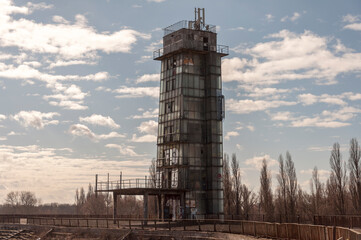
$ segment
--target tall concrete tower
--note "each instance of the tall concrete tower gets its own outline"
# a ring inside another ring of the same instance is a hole
[[[225,117],[224,108],[224,97],[222,93],[221,66],[221,57],[228,56],[228,47],[217,45],[216,27],[205,23],[204,9],[197,8],[195,12],[195,20],[178,22],[164,29],[163,48],[154,52],[153,59],[161,61],[160,91],[157,148],[157,188],[185,189],[185,205],[184,214],[188,217],[195,213],[199,215],[223,214],[222,158],[223,154],[223,136],[222,121]]]

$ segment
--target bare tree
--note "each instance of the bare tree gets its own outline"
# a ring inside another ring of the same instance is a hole
[[[361,150],[357,140],[356,138],[352,138],[350,142],[350,146],[349,153],[350,154],[349,161],[349,169],[350,171],[349,176],[350,180],[349,187],[352,202],[357,214],[361,214],[361,169],[360,154]]]
[[[239,164],[236,157],[236,154],[232,154],[232,160],[231,164],[233,181],[234,200],[236,212],[236,215],[240,215],[241,203],[241,189],[242,191],[241,176],[240,171]]]
[[[151,187],[155,187],[156,185],[156,160],[154,157],[151,161],[151,164],[149,168],[150,181]]]
[[[8,193],[6,198],[5,200],[6,204],[11,205],[9,206],[15,207],[19,205],[20,205],[19,192],[15,192],[11,191],[13,192]]]
[[[260,191],[260,206],[263,210],[265,214],[266,218],[266,221],[273,221],[274,219],[274,214],[273,197],[271,187],[271,175],[269,171],[268,170],[266,159],[263,159],[260,177],[260,185],[261,183]]]
[[[20,193],[20,197],[21,205],[27,208],[31,207],[35,207],[38,202],[38,200],[35,195],[34,193],[27,191],[23,191]]]
[[[156,160],[154,157],[151,161],[151,164],[149,168],[149,183],[147,184],[151,185],[148,187],[155,188],[156,186],[156,164]],[[155,216],[159,216],[159,208],[157,198],[157,196],[149,196],[150,201],[149,199],[150,204],[149,209],[150,209],[150,213],[154,215]]]
[[[323,192],[322,185],[319,178],[318,170],[317,166],[315,166],[312,172],[311,186],[312,206],[312,210],[313,214],[320,214],[320,209],[321,203],[323,196]]]
[[[346,170],[345,164],[343,164],[342,157],[340,151],[340,147],[339,143],[335,143],[331,152],[330,160],[331,172],[330,178],[329,180],[329,184],[328,184],[331,191],[332,191],[332,188],[335,192],[335,199],[334,199],[336,206],[337,213],[342,215],[346,213],[345,201],[346,183],[347,179]]]
[[[80,205],[83,205],[85,202],[86,201],[84,188],[82,187],[80,188],[79,201]]]
[[[279,157],[279,173],[277,176],[279,187],[278,192],[279,190],[279,201],[281,206],[280,207],[280,214],[284,214],[287,223],[288,220],[287,203],[287,197],[286,193],[288,192],[287,185],[287,177],[285,169],[284,162],[282,154]]]
[[[242,184],[242,188],[241,192],[242,198],[242,209],[243,213],[246,217],[247,221],[248,219],[248,217],[255,205],[257,200],[256,195],[255,193],[254,193],[250,190],[248,188],[245,184]]]
[[[35,194],[31,192],[27,191],[22,191],[20,192],[12,192],[8,193],[6,198],[5,199],[6,204],[12,209],[12,213],[30,213],[35,211],[36,204],[41,201],[40,200],[36,198]]]
[[[289,152],[287,150],[286,155],[286,165],[287,183],[288,187],[287,188],[287,192],[288,206],[290,218],[291,222],[296,220],[296,212],[297,192],[297,179],[296,172],[292,158]]]
[[[224,205],[225,205],[225,209],[228,215],[232,214],[231,213],[232,192],[232,186],[230,172],[229,162],[229,158],[228,154],[225,153],[224,155],[223,162],[223,179],[222,177],[224,195],[225,197],[226,195]]]

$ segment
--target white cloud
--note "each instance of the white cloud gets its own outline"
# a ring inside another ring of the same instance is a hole
[[[72,125],[71,125],[68,131],[70,134],[74,136],[87,137],[94,141],[103,140],[114,138],[124,138],[125,136],[124,134],[120,134],[116,132],[111,132],[108,134],[102,134],[98,135],[93,132],[86,126],[82,124],[74,124]]]
[[[106,139],[117,138],[125,138],[126,136],[127,135],[116,133],[118,132],[111,132],[108,134],[106,134],[96,135],[97,140],[98,139],[102,139],[102,140]]]
[[[3,0],[0,12],[0,33],[0,42],[2,46],[11,47],[17,47],[21,49],[38,53],[47,53],[59,55],[66,59],[83,58],[87,58],[96,51],[102,51],[106,53],[119,52],[130,52],[133,44],[135,44],[138,38],[150,39],[150,35],[141,33],[130,29],[124,29],[111,33],[99,33],[93,28],[87,25],[87,21],[85,16],[79,14],[75,16],[76,23],[70,24],[59,16],[52,18],[59,24],[47,24],[37,23],[33,21],[22,18],[18,19],[14,19],[11,15],[15,13],[28,14],[34,9],[45,9],[47,5],[41,4],[31,4],[33,5],[20,7],[14,6],[12,1],[8,0]]]
[[[298,95],[298,100],[304,105],[311,105],[317,102],[318,101],[317,96],[316,96],[312,94],[308,93],[309,94],[302,94]]]
[[[134,146],[121,145],[115,144],[107,144],[106,147],[109,148],[114,148],[118,150],[120,154],[126,156],[135,157],[142,156],[138,154],[134,151]]]
[[[269,99],[278,99],[282,98],[284,94],[289,93],[295,90],[299,90],[297,89],[282,89],[267,87],[262,87],[264,88],[254,86],[252,85],[241,85],[239,87],[249,93],[246,95],[245,96],[249,97],[254,98],[263,98],[265,97]],[[237,95],[244,96],[243,94],[240,93]]]
[[[60,122],[57,120],[52,120],[54,116],[60,116],[60,114],[55,112],[44,113],[37,111],[20,111],[20,112],[12,116],[12,120],[13,119],[20,123],[22,126],[27,127],[32,127],[38,129],[42,129],[47,125],[56,125]]]
[[[230,140],[231,137],[234,137],[239,136],[239,133],[235,131],[229,131],[229,133],[228,131],[224,137],[225,140]]]
[[[344,16],[343,17],[343,22],[353,23],[361,20],[361,15],[356,15],[348,14]]]
[[[102,81],[108,78],[109,76],[107,72],[99,72],[94,74],[90,74],[82,76],[78,75],[54,75],[46,73],[41,72],[38,70],[28,65],[21,65],[17,66],[11,65],[7,65],[3,63],[0,63],[0,77],[8,78],[13,79],[35,79],[52,84],[57,81],[78,81],[82,80],[91,81]]]
[[[354,51],[353,49],[349,48],[348,48],[344,45],[343,45],[339,39],[336,39],[336,44],[333,45],[333,47],[336,53],[349,53]]]
[[[301,14],[297,12],[296,13],[295,11],[291,17],[287,16],[283,17],[281,20],[281,22],[285,22],[285,21],[289,20],[293,22],[300,18]]]
[[[291,123],[293,127],[316,127],[331,128],[335,128],[347,126],[352,125],[348,122],[345,122],[355,117],[357,113],[361,113],[361,109],[359,109],[352,107],[344,107],[339,110],[331,112],[332,111],[324,111],[320,114],[317,115],[313,117],[301,117],[293,119]]]
[[[61,16],[56,15],[52,17],[52,20],[57,23],[67,24],[71,23],[70,22],[66,20],[66,19]]]
[[[277,100],[266,101],[264,100],[249,100],[251,99],[241,100],[230,99],[226,101],[226,109],[231,112],[237,114],[246,114],[257,111],[264,111],[268,109],[281,107],[282,106],[291,106],[297,104],[296,102]]]
[[[329,177],[331,172],[328,170],[322,169],[318,169],[318,174],[321,180],[324,181]],[[300,170],[300,173],[306,175],[308,175],[312,176],[313,170],[314,169],[309,169],[305,170]]]
[[[128,118],[132,119],[145,119],[154,118],[158,118],[159,109],[157,108],[155,109],[150,109],[146,111],[145,111],[140,115],[133,115]]]
[[[76,136],[85,136],[91,139],[95,139],[96,137],[96,135],[86,126],[82,124],[75,124],[70,126],[69,131],[70,134]]]
[[[240,58],[236,57],[222,60],[222,77],[225,82],[236,81],[243,83],[255,85],[269,85],[292,80],[309,79],[315,80],[319,84],[336,84],[335,78],[340,74],[353,72],[357,72],[361,70],[361,53],[352,52],[340,53],[336,56],[334,52],[330,50],[328,37],[321,37],[309,31],[299,34],[291,32],[287,30],[283,30],[277,33],[267,36],[267,38],[275,38],[276,40],[257,44],[244,50],[244,54],[248,54],[252,59]]]
[[[308,150],[314,152],[331,152],[332,148],[332,146],[321,146],[323,147],[317,146],[312,146],[314,147],[309,147]]]
[[[357,31],[361,31],[361,15],[356,15],[348,14],[344,16],[343,17],[343,22],[346,22],[350,24],[348,24],[343,27],[344,29],[348,29]]]
[[[343,99],[347,99],[352,101],[361,100],[361,94],[357,93],[347,92],[336,95],[323,94],[318,96],[309,93],[305,94],[302,94],[298,95],[298,100],[305,106],[314,104],[318,102],[325,103],[332,105],[337,105],[344,106],[348,104]]]
[[[156,143],[157,139],[157,136],[151,134],[147,134],[142,136],[138,136],[135,134],[134,133],[131,140],[132,142],[143,143],[147,143],[145,142],[149,143],[152,142]]]
[[[133,134],[131,141],[134,142],[156,142],[157,138],[158,123],[156,121],[150,120],[149,121],[143,122],[137,127],[138,131],[141,133],[145,133],[145,135],[141,136],[137,136],[137,134]]]
[[[344,95],[342,96],[346,96],[345,97],[352,101],[361,100],[361,93],[357,93],[347,92],[342,94]]]
[[[0,114],[0,121],[5,120],[7,117],[4,115]]]
[[[13,131],[10,132],[6,135],[11,136],[23,135],[25,134],[19,133],[17,133]]]
[[[309,127],[332,128],[336,128],[343,127],[352,125],[348,121],[355,117],[359,113],[361,113],[361,109],[356,108],[348,106],[343,106],[339,109],[334,111],[323,110],[320,114],[316,114],[311,117],[307,116],[296,116],[290,112],[286,111],[287,112],[279,112],[275,114],[270,114],[273,121],[282,121],[290,123],[289,127]]]
[[[49,5],[43,2],[39,3],[36,3],[28,2],[26,6],[29,8],[29,12],[31,12],[35,10],[42,10],[49,9],[53,8],[53,5]]]
[[[242,145],[238,144],[236,144],[236,148],[241,151],[245,150],[244,149],[244,147]]]
[[[99,181],[106,181],[107,173],[110,173],[110,181],[119,179],[119,168],[123,171],[125,178],[140,178],[147,174],[150,163],[150,159],[144,157],[138,158],[122,155],[121,160],[117,159],[110,159],[105,156],[72,158],[68,156],[73,150],[68,148],[47,148],[35,145],[23,146],[0,145],[0,169],[6,169],[6,171],[2,171],[0,177],[1,183],[6,189],[0,189],[0,195],[5,196],[10,191],[21,191],[25,189],[29,191],[36,192],[37,197],[41,198],[44,203],[56,202],[61,203],[71,203],[74,199],[74,189],[81,187],[86,187],[97,173],[99,177]]]
[[[150,52],[152,53],[160,48],[161,48],[161,47],[163,43],[163,39],[160,39],[160,40],[153,42],[148,46],[145,49],[146,52]]]
[[[92,124],[94,125],[105,126],[112,128],[118,128],[121,126],[117,124],[116,124],[114,120],[109,116],[104,116],[96,114],[94,114],[88,117],[79,117],[79,121],[82,122]]]
[[[115,96],[118,98],[138,98],[147,96],[155,98],[159,98],[159,87],[129,87],[123,86],[118,89],[117,89],[112,92],[119,94],[119,95]]]
[[[247,30],[245,28],[240,26],[240,27],[231,28],[228,30],[233,30],[231,31],[238,30]]]
[[[351,23],[353,24],[349,24],[343,27],[346,29],[348,29],[357,31],[361,31],[361,23]]]
[[[144,55],[143,57],[142,55],[140,59],[135,62],[137,63],[143,63],[148,61],[152,59],[152,57],[148,55]]]
[[[284,112],[278,112],[274,114],[271,115],[271,119],[275,121],[289,121],[293,119],[294,119],[291,112],[286,111]]]
[[[50,70],[51,69],[55,67],[61,67],[73,65],[95,65],[96,63],[95,61],[83,60],[72,60],[68,61],[58,60],[55,62],[51,62],[51,64],[49,66]]]
[[[268,22],[272,22],[274,20],[274,16],[271,14],[266,14],[265,16]]]
[[[145,74],[141,76],[136,79],[136,83],[139,84],[137,83],[152,82],[160,82],[160,74]]]
[[[248,125],[245,124],[240,122],[237,122],[237,127],[234,129],[239,130],[241,130],[245,128],[249,129],[248,130],[253,132],[255,130],[254,126],[250,124]]]
[[[278,164],[278,161],[274,159],[273,159],[269,156],[271,155],[265,154],[262,156],[256,156],[252,158],[245,160],[245,164],[249,166],[251,166],[257,169],[261,169],[262,165],[262,163],[263,159],[267,159],[266,160],[268,167],[270,167],[274,166]]]
[[[50,105],[62,107],[66,109],[73,110],[84,110],[88,108],[87,106],[83,105],[84,103],[84,99],[85,97],[90,95],[89,93],[85,93],[81,91],[80,87],[74,84],[70,84],[72,85],[57,83],[57,82],[53,84],[48,84],[47,86],[51,88],[54,94],[52,95],[47,95],[43,96],[43,99],[48,100]]]
[[[148,120],[150,121],[143,122],[136,128],[140,131],[138,132],[145,133],[155,135],[157,135],[158,128],[158,124],[157,122],[153,120]]]
[[[147,2],[153,2],[160,3],[165,1],[167,0],[147,0]]]

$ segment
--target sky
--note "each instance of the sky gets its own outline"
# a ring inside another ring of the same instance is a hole
[[[156,143],[160,63],[153,60],[153,51],[162,47],[163,28],[182,20],[193,20],[195,7],[206,8],[206,23],[217,26],[218,44],[229,46],[229,55],[222,60],[223,93],[226,99],[226,117],[224,121],[224,153],[236,153],[242,172],[242,182],[258,193],[261,161],[266,158],[273,177],[272,186],[277,187],[278,156],[289,151],[294,161],[300,186],[307,191],[313,167],[318,167],[322,182],[327,179],[330,173],[329,158],[333,143],[340,143],[344,162],[349,160],[348,149],[351,138],[361,139],[361,2],[357,0],[340,1],[332,0],[306,1],[286,0],[229,0],[225,1],[207,0],[121,0],[80,0],[44,1],[0,0],[0,203],[4,202],[7,193],[11,191],[32,191],[44,202],[73,203],[76,189],[94,182],[95,174],[99,174],[100,181],[105,180],[108,172],[111,179],[117,180],[119,173],[123,172],[123,179],[147,176],[151,160],[156,156]]]

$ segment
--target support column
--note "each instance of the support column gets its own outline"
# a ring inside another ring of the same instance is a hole
[[[95,177],[95,196],[98,197],[98,190],[97,192],[98,188],[97,189],[98,181],[98,174],[96,174]]]
[[[180,198],[180,203],[182,215],[182,219],[186,219],[186,215],[185,202],[185,193],[181,193]]]
[[[113,220],[114,224],[116,224],[117,210],[117,196],[118,196],[114,191],[113,193]]]
[[[163,193],[161,196],[161,218],[163,222],[165,218],[164,213],[165,206],[166,202],[165,200],[165,196]]]
[[[158,218],[161,219],[162,219],[162,196],[160,193],[158,196],[157,194],[158,204]]]
[[[148,193],[144,193],[143,199],[144,215],[144,225],[147,225],[148,213]]]

